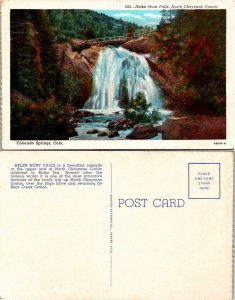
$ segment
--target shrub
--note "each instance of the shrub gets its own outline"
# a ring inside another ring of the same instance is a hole
[[[74,111],[72,106],[68,103],[65,107],[59,103],[56,98],[53,96],[45,101],[41,100],[36,101],[32,101],[28,103],[24,102],[20,103],[14,102],[11,103],[11,139],[15,140],[19,139],[44,140],[49,140],[68,139],[74,131],[70,123],[70,120]]]
[[[141,92],[138,92],[135,98],[130,100],[127,105],[125,109],[125,116],[130,119],[135,121],[138,123],[157,123],[161,118],[161,116],[157,109],[153,109],[152,111],[148,110],[151,108],[152,104],[148,103],[145,97],[145,94]]]

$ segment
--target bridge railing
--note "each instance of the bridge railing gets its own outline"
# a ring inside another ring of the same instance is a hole
[[[105,42],[110,41],[114,41],[127,40],[127,36],[115,36],[111,37],[107,37],[92,39],[86,41],[91,44]]]
[[[134,37],[138,37],[147,35],[155,31],[156,31],[157,25],[152,27],[139,30],[137,31],[132,34],[128,34],[124,36],[119,36],[107,37],[92,39],[86,41],[90,44],[92,44],[105,42],[112,41],[119,41],[124,40],[122,41],[128,40],[128,38]]]

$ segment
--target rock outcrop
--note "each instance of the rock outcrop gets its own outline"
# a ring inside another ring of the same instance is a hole
[[[191,140],[201,140],[208,139],[208,137],[213,140],[220,139],[226,139],[226,117],[224,116],[220,117],[216,116],[206,116],[197,115],[191,116],[178,118],[176,117],[172,117],[165,121],[162,126],[157,127],[158,131],[162,133],[162,138],[166,140],[184,140],[182,139]]]
[[[130,139],[148,139],[152,138],[158,134],[158,131],[156,127],[150,124],[138,124],[134,126],[133,131],[125,138]]]
[[[139,38],[130,40],[123,44],[122,47],[130,51],[137,52],[135,53],[145,54],[152,53],[156,45],[156,41],[154,36],[147,36],[149,37],[144,36]]]
[[[76,77],[77,81],[77,86],[78,90],[77,93],[78,97],[77,102],[77,107],[83,107],[87,99],[90,97],[92,89],[93,73],[94,67],[95,65],[102,47],[91,46],[90,48],[82,50],[81,52],[73,51],[72,46],[68,43],[63,43],[55,45],[57,46],[60,64],[60,68],[61,72],[67,71],[71,74]]]

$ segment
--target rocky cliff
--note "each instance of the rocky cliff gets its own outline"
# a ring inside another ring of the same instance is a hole
[[[67,71],[76,78],[77,82],[77,99],[76,103],[75,103],[77,107],[82,108],[88,98],[91,94],[92,89],[93,71],[100,52],[103,47],[92,46],[86,49],[81,50],[80,52],[74,51],[72,46],[68,43],[62,43],[56,45],[58,51],[60,66],[61,73]],[[79,45],[79,41],[77,41],[77,46]]]

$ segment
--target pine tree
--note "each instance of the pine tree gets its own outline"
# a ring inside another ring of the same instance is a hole
[[[49,97],[54,94],[56,94],[58,80],[59,80],[58,58],[55,46],[55,37],[48,13],[47,11],[43,10],[31,10],[31,19],[37,32],[40,45],[40,52],[42,69],[41,78],[45,96],[45,98]]]
[[[11,88],[19,91],[25,94],[34,99],[36,99],[42,92],[42,87],[40,79],[40,64],[37,60],[37,56],[38,52],[35,41],[35,30],[33,25],[30,21],[30,17],[27,11],[21,10],[12,10],[11,13]]]

